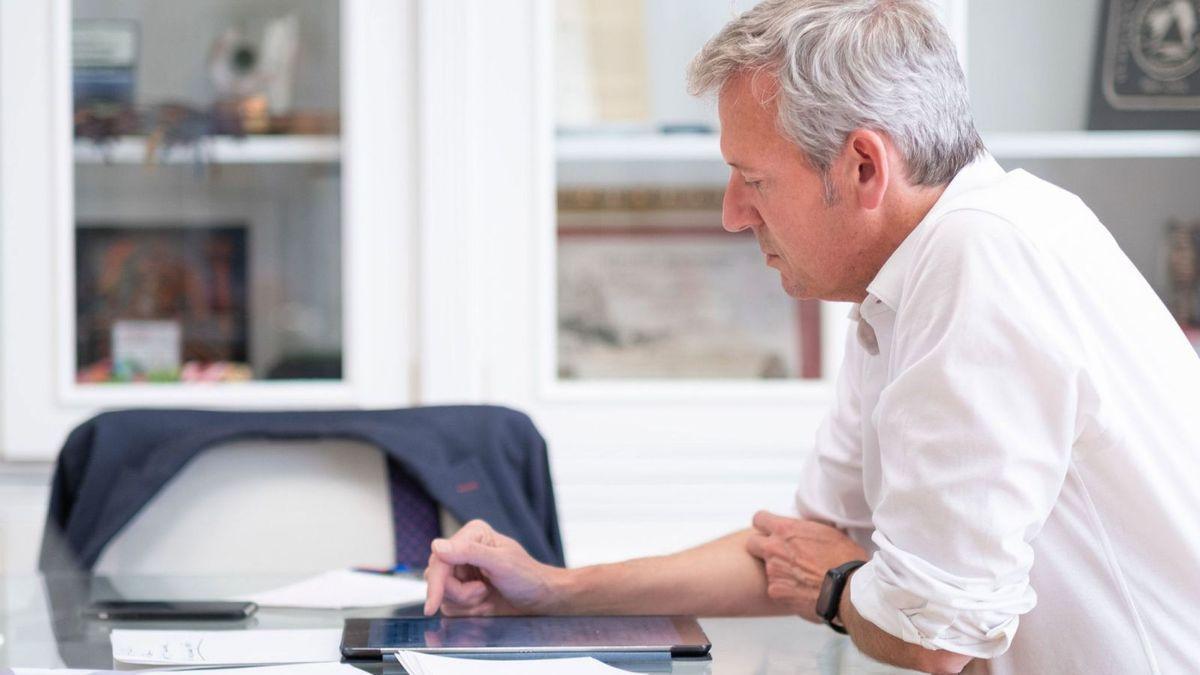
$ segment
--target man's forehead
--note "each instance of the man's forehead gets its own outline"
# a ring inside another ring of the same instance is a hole
[[[743,154],[776,135],[775,108],[772,95],[775,91],[774,78],[768,74],[757,71],[737,73],[727,81],[718,94],[718,109],[721,125],[720,145],[722,154],[729,165],[740,170],[752,168]]]

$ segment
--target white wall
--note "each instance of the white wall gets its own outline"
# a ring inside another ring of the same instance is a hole
[[[36,563],[49,493],[49,467],[45,465],[0,465],[0,575],[29,573],[36,569]]]

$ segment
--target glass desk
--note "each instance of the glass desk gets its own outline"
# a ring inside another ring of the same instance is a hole
[[[0,576],[0,675],[6,667],[113,669],[108,633],[114,626],[151,629],[224,628],[251,630],[273,628],[339,628],[344,618],[404,615],[419,612],[417,608],[380,608],[344,611],[260,609],[255,616],[242,622],[158,622],[116,623],[84,619],[79,610],[93,599],[217,599],[276,587],[299,580],[295,577],[148,577]],[[908,672],[879,664],[862,655],[846,637],[794,617],[702,619],[701,623],[713,644],[711,661],[673,662],[670,672],[690,675],[809,674],[829,675],[888,674]],[[397,664],[354,664],[370,672],[399,675],[404,672]]]

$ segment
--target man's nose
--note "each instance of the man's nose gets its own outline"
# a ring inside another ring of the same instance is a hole
[[[761,219],[757,211],[750,203],[748,191],[752,189],[735,176],[731,176],[727,185],[723,200],[722,221],[724,229],[729,232],[739,232],[761,224]]]

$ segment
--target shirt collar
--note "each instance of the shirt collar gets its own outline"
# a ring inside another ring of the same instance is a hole
[[[939,218],[946,205],[962,194],[994,183],[1004,176],[1005,172],[990,153],[984,152],[981,156],[960,170],[928,213],[886,261],[867,288],[868,294],[880,300],[893,311],[897,310],[902,294],[904,280],[911,266],[911,260],[921,236],[922,231]],[[873,304],[869,297],[863,304]]]

